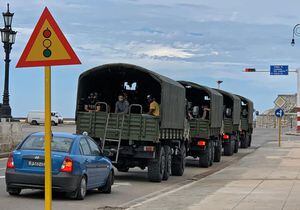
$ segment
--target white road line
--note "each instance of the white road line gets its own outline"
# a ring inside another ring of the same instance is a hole
[[[0,170],[5,170],[7,168],[0,168]]]
[[[6,177],[4,176],[0,176],[0,179],[4,179]]]
[[[191,182],[192,183],[187,184],[173,190],[163,193],[151,198],[137,203],[127,208],[127,210],[132,210],[142,205],[158,199],[160,198],[168,195],[181,190],[191,186],[203,180],[201,179],[199,179],[199,180]],[[147,197],[147,194],[146,196],[142,196],[141,198],[137,198],[139,199],[144,198],[142,197]],[[133,201],[129,202],[130,203]],[[123,203],[122,205],[124,205]]]

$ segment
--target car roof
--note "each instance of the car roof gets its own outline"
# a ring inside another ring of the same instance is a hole
[[[56,137],[61,137],[74,139],[81,136],[83,135],[74,134],[65,132],[52,132],[53,136]],[[44,132],[37,132],[35,133],[30,134],[33,136],[44,136]]]

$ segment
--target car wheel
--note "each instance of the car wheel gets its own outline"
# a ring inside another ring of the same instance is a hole
[[[103,193],[109,194],[111,193],[111,189],[114,181],[114,175],[112,171],[110,171],[110,173],[108,177],[105,185],[101,187],[98,188],[99,191]]]
[[[19,188],[7,188],[7,193],[8,191],[9,195],[15,196],[20,195],[21,191],[21,189]]]
[[[86,194],[87,190],[87,185],[86,178],[87,177],[83,176],[79,184],[76,194],[76,199],[79,200],[83,200]]]
[[[54,126],[58,125],[57,124],[57,123],[54,122],[56,121],[51,121],[51,125]]]
[[[37,121],[36,120],[32,120],[34,121],[31,121],[31,125],[38,125]]]

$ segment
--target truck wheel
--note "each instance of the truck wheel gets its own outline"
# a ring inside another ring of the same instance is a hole
[[[169,176],[171,175],[171,171],[172,157],[171,150],[170,146],[166,145],[164,146],[165,158],[165,169],[164,171],[162,180],[168,180]]]
[[[116,169],[120,172],[128,172],[129,171],[129,167],[124,167],[122,168],[118,168]]]
[[[248,147],[251,147],[252,137],[251,133],[249,136],[248,134]]]
[[[239,140],[235,140],[234,149],[234,153],[237,153],[239,148]]]
[[[171,167],[172,175],[177,176],[182,176],[184,172],[185,168],[186,160],[185,161],[186,155],[186,148],[183,142],[181,145],[180,151],[180,155],[178,156],[174,156],[172,159],[172,163]]]
[[[214,145],[211,140],[211,145],[210,149],[211,147],[211,152],[210,165],[211,167],[213,165],[214,155],[214,150],[215,152],[214,147]]]
[[[214,149],[215,150],[214,153],[214,162],[220,162],[221,160],[222,151],[222,147],[221,143],[218,143],[217,147],[216,145]]]
[[[231,140],[230,141],[225,143],[224,146],[224,155],[227,156],[232,156],[233,154],[233,142],[235,141]]]
[[[241,143],[241,148],[247,148],[249,144],[247,139],[248,139],[246,135],[241,135],[241,139],[240,137]]]
[[[7,187],[7,192],[10,194],[8,195],[17,196],[21,193],[21,189],[19,188],[15,188]]]
[[[58,125],[57,124],[57,123],[54,122],[56,121],[51,121],[51,125],[54,126]]]
[[[155,160],[150,160],[148,166],[148,179],[152,182],[161,182],[162,180],[165,169],[165,156],[163,147],[161,147],[157,153],[157,158],[153,159]]]
[[[202,167],[207,168],[211,165],[210,164],[212,157],[211,143],[209,141],[208,144],[206,147],[204,152],[200,155],[199,160],[199,166]]]

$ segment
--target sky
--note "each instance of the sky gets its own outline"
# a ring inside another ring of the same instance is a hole
[[[256,109],[261,112],[274,106],[274,100],[278,94],[296,94],[296,74],[291,72],[289,76],[271,76],[267,73],[243,73],[244,68],[254,67],[258,70],[268,70],[270,65],[276,64],[289,65],[290,70],[300,67],[300,37],[296,39],[296,44],[293,48],[290,44],[293,26],[300,22],[300,14],[297,9],[300,5],[300,1],[294,0],[279,1],[269,0],[159,0],[62,0],[58,1],[42,0],[10,0],[10,11],[15,13],[12,28],[18,32],[11,54],[10,77],[10,101],[13,117],[19,117],[26,116],[29,110],[44,110],[44,74],[43,67],[15,69],[16,64],[45,6],[47,6],[83,64],[82,65],[66,66],[53,66],[52,71],[52,110],[61,112],[64,117],[74,117],[75,111],[78,78],[81,73],[93,67],[108,63],[123,62],[141,66],[176,80],[188,80],[215,88],[217,80],[223,80],[222,89],[247,97],[253,101]],[[3,92],[4,66],[4,61],[0,62],[0,91]],[[0,11],[6,11],[6,1],[0,1]],[[0,54],[4,59],[4,51],[0,50]]]

